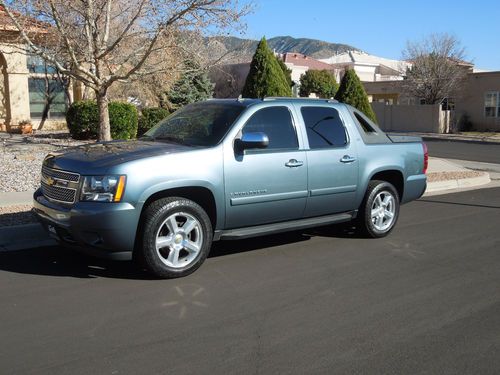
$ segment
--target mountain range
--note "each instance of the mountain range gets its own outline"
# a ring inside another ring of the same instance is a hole
[[[333,43],[307,38],[294,38],[290,36],[277,36],[267,40],[269,47],[277,53],[292,52],[300,53],[317,59],[326,58],[345,52],[352,51],[362,51],[350,45],[338,43]],[[234,62],[241,62],[250,61],[258,44],[257,40],[245,39],[229,36],[220,36],[212,38],[211,42],[217,42],[224,49],[234,57],[230,59]]]

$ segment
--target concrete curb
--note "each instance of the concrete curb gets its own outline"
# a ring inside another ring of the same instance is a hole
[[[426,193],[431,193],[448,190],[463,188],[467,188],[484,185],[490,183],[491,181],[489,173],[483,172],[480,176],[462,179],[457,179],[441,181],[431,182],[427,185]]]
[[[0,193],[0,206],[26,205],[32,204],[33,195],[34,191],[29,191],[25,192],[18,192]]]
[[[29,224],[1,227],[0,228],[0,253],[27,249],[41,247],[56,245],[56,241],[50,238],[47,233],[41,225],[42,224]]]

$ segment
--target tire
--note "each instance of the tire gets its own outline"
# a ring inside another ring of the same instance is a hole
[[[385,237],[391,232],[395,225],[399,216],[399,209],[400,205],[398,192],[393,185],[385,181],[373,180],[370,181],[364,198],[359,210],[357,222],[357,226],[361,233],[368,237],[377,238]]]
[[[146,209],[142,229],[142,246],[138,249],[141,262],[148,272],[159,278],[174,278],[187,276],[199,268],[206,258],[210,250],[213,236],[211,221],[203,208],[193,201],[179,197],[171,197],[157,200],[149,205]]]

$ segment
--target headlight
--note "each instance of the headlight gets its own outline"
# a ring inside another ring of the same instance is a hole
[[[120,202],[122,198],[125,186],[126,176],[117,176],[111,175],[109,176],[84,176],[80,197],[81,201],[113,202]]]

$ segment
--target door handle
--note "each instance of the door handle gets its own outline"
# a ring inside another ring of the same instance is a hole
[[[344,155],[340,160],[340,162],[345,163],[350,163],[356,161],[356,158],[354,157],[352,157],[348,155]]]
[[[303,165],[303,161],[299,161],[295,159],[290,159],[286,164],[285,162],[285,166],[292,168],[295,167],[299,167]]]

